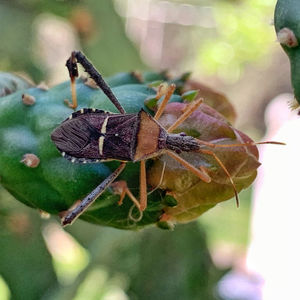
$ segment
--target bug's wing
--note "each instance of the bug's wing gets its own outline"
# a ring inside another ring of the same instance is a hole
[[[100,135],[100,131],[89,123],[86,119],[82,118],[74,118],[64,122],[57,128],[51,133],[51,138],[60,152],[64,153],[69,156],[77,158],[99,158],[98,142]]]
[[[138,119],[136,114],[114,114],[107,112],[90,112],[84,109],[82,113],[78,112],[74,113],[57,128],[52,132],[51,137],[60,152],[67,158],[73,161],[81,162],[95,160],[119,160],[128,161],[132,160],[135,148],[136,131],[138,126],[137,121]]]
[[[137,114],[128,114],[124,115],[118,114],[120,115],[115,115],[109,116],[107,123],[105,137],[103,141],[103,152],[104,156],[108,158],[120,160],[129,161],[133,160],[134,155],[136,146],[136,139],[138,127],[138,118]]]

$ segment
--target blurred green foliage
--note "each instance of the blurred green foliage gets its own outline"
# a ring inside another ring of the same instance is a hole
[[[11,299],[41,299],[49,289],[57,284],[56,274],[53,270],[51,256],[47,250],[43,239],[40,232],[41,220],[35,212],[19,206],[16,201],[12,201],[12,197],[0,187],[0,251],[0,274],[8,286],[11,295]]]
[[[195,223],[177,227],[175,232],[166,232],[150,229],[143,232],[134,233],[101,228],[78,221],[69,231],[89,257],[87,265],[79,272],[78,276],[70,275],[70,283],[63,282],[60,275],[66,267],[59,263],[58,259],[54,254],[50,255],[42,235],[42,229],[55,221],[41,221],[37,213],[21,205],[0,188],[0,279],[0,297],[11,295],[11,300],[18,299],[77,300],[88,299],[103,299],[110,295],[118,295],[113,298],[147,299],[218,299],[214,292],[214,287],[221,273],[214,267],[207,249],[205,233],[202,226]],[[74,15],[78,9],[84,9],[92,18],[92,30],[86,32],[77,27],[77,33],[84,51],[106,76],[124,70],[145,69],[136,49],[126,37],[123,23],[113,9],[113,1],[84,0],[0,0],[0,69],[6,71],[21,71],[27,74],[37,82],[48,77],[44,65],[40,65],[34,56],[34,46],[33,23],[41,13],[50,13],[62,17],[74,24]],[[220,74],[224,79],[235,81],[249,63],[265,57],[276,38],[271,24],[275,0],[202,0],[194,0],[178,2],[198,5],[211,6],[218,27],[209,29],[201,29],[201,43],[197,44],[198,64],[208,74]],[[241,217],[240,211],[235,211],[233,202],[222,205],[225,211],[204,216],[204,225],[214,233],[209,237],[213,244],[217,241],[224,240],[245,243],[247,206]],[[229,223],[226,219],[230,210],[238,217]]]
[[[262,58],[267,59],[272,44],[276,39],[272,25],[273,12],[276,0],[244,0],[242,1],[217,1],[214,3],[213,10],[216,23],[216,27],[211,33],[211,37],[200,44],[199,51],[199,63],[207,74],[217,74],[225,80],[236,81],[240,76],[244,69],[250,62],[254,62]]]
[[[160,298],[167,299],[204,299],[209,300],[218,299],[214,292],[214,285],[223,273],[217,270],[213,265],[207,248],[205,232],[197,223],[178,226],[174,232],[149,229],[139,232],[118,231],[107,228],[102,228],[78,221],[68,230],[79,243],[68,245],[62,230],[56,222],[52,220],[42,222],[37,213],[15,201],[11,201],[11,197],[1,188],[0,193],[1,230],[0,235],[0,273],[10,289],[11,299],[40,299],[57,300],[106,299],[105,297],[117,291],[124,295],[128,294],[128,299],[155,299]],[[67,272],[78,265],[78,255],[79,247],[89,255],[87,263],[77,277],[70,276],[68,281],[64,280],[54,272],[53,264],[57,266],[60,256],[57,252],[68,257],[69,263],[58,267],[60,272]],[[41,229],[44,237],[54,232],[56,251],[51,251],[50,240],[46,238],[47,246],[52,255],[52,260],[45,246],[45,242],[42,237]],[[7,287],[2,283],[0,294],[8,291]],[[59,229],[52,230],[54,226]]]
[[[63,1],[55,0],[32,1],[16,0],[0,0],[0,34],[2,42],[0,44],[0,69],[10,71],[21,71],[27,74],[37,82],[44,80],[47,76],[44,67],[40,65],[34,56],[34,32],[33,25],[37,17],[43,13],[49,13],[64,18],[68,21],[76,24],[76,18],[91,18],[91,24],[92,28],[88,28],[83,34],[80,34],[81,25],[80,21],[77,29],[81,42],[84,51],[88,57],[92,57],[95,64],[101,66],[101,72],[105,75],[109,75],[121,70],[125,70],[144,69],[143,65],[136,50],[130,41],[126,38],[125,31],[122,22],[113,9],[113,1],[108,1],[86,0],[87,1],[73,0],[67,0]],[[80,12],[87,13],[82,16]],[[17,18],[18,22],[14,22]]]

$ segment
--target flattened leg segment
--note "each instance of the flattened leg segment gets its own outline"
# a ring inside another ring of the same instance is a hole
[[[71,87],[72,103],[71,103],[67,100],[65,100],[65,103],[71,108],[76,109],[78,105],[77,101],[76,86],[76,77],[78,77],[78,71],[76,61],[74,54],[73,52],[69,60],[67,61],[66,65],[69,71],[70,78],[71,82]]]
[[[124,161],[123,163],[121,163],[119,167],[112,173],[103,181],[88,195],[80,202],[80,204],[70,211],[62,218],[61,222],[63,226],[69,225],[79,217],[105,190],[119,175],[123,170],[125,168],[126,164]]]
[[[104,80],[100,73],[98,72],[92,64],[85,56],[82,52],[78,51],[73,51],[71,56],[66,63],[66,65],[69,71],[71,79],[78,76],[78,72],[76,62],[76,60],[83,66],[85,70],[102,90],[106,95],[119,111],[121,114],[125,114],[125,110],[117,99],[108,85]]]

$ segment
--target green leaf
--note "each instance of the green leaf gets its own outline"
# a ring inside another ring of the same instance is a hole
[[[181,95],[184,100],[188,102],[192,102],[195,99],[199,92],[198,90],[192,90],[188,91],[184,93]]]

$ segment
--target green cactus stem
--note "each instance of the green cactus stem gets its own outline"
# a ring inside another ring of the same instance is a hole
[[[278,0],[275,11],[274,23],[277,36],[279,42],[289,58],[291,67],[291,78],[292,84],[294,91],[295,96],[299,106],[300,100],[300,49],[299,45],[300,37],[300,2],[297,0]]]
[[[0,98],[0,171],[1,183],[16,199],[33,208],[53,214],[60,214],[71,207],[75,202],[83,198],[111,173],[120,163],[115,161],[95,164],[73,164],[62,157],[50,139],[51,132],[74,111],[64,104],[66,99],[70,99],[70,82],[65,82],[49,89],[38,87],[19,86],[14,92]],[[165,160],[164,156],[147,162],[148,191],[155,190],[148,195],[148,205],[142,216],[130,199],[126,196],[122,205],[117,205],[120,197],[112,188],[108,188],[81,218],[92,223],[124,229],[134,230],[157,223],[164,228],[174,228],[161,218],[166,212],[173,217],[173,221],[185,222],[200,215],[205,210],[219,202],[231,198],[234,194],[226,176],[211,158],[204,155],[194,154],[188,159],[197,166],[202,164],[213,179],[213,184],[200,183],[198,178],[186,171],[179,170],[170,163],[166,162],[166,170],[161,181],[161,166]],[[155,99],[156,91],[146,79],[156,80],[165,80],[165,73],[147,73],[143,74],[131,73],[122,73],[107,79],[114,93],[128,113],[136,113],[142,108],[152,114],[155,107],[148,108],[146,99]],[[225,117],[207,105],[201,104],[202,108],[177,129],[209,141],[232,143],[247,139],[239,132],[231,127]],[[251,147],[251,151],[238,151],[236,147],[231,151],[219,151],[220,157],[225,161],[228,168],[237,177],[237,187],[239,191],[249,185],[255,178],[258,165],[256,147]],[[96,108],[113,112],[117,112],[114,106],[99,89],[90,84],[86,84],[86,80],[78,79],[77,87],[78,108]],[[129,163],[117,180],[125,180],[131,192],[139,198],[139,164]],[[180,95],[174,94],[161,120],[163,125],[168,126],[168,113],[171,119],[179,112],[178,107],[174,109],[174,105],[186,105]],[[184,197],[180,196],[183,186],[177,182],[187,182],[187,201],[194,204],[184,209]],[[245,163],[242,169],[233,162]],[[168,78],[169,83],[173,80]]]

